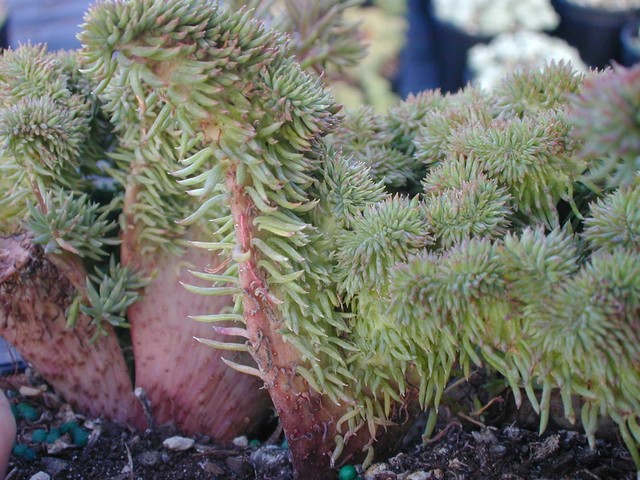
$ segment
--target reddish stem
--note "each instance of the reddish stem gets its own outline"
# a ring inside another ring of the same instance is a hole
[[[296,479],[319,480],[328,478],[331,469],[330,460],[335,447],[336,423],[348,410],[349,404],[336,405],[329,398],[314,391],[304,379],[296,373],[297,366],[304,363],[295,347],[285,341],[279,331],[277,303],[270,294],[263,273],[257,266],[257,253],[251,245],[251,240],[256,233],[253,224],[256,209],[249,196],[245,195],[243,187],[236,184],[234,171],[230,170],[227,177],[227,188],[232,193],[231,206],[238,242],[244,253],[251,252],[248,260],[239,266],[240,285],[244,292],[244,313],[253,354],[280,419],[291,451]],[[347,441],[340,462],[357,462],[364,457],[363,449],[370,441],[368,428],[361,428]],[[376,450],[383,452],[394,445],[405,426],[390,428],[376,444]]]

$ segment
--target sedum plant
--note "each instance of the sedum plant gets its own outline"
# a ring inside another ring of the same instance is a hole
[[[208,435],[224,443],[240,434],[255,431],[269,413],[270,404],[255,379],[235,373],[193,338],[211,334],[208,327],[189,320],[188,316],[233,308],[229,298],[204,298],[180,288],[178,282],[193,278],[189,271],[204,261],[202,253],[187,243],[192,233],[206,227],[202,222],[183,222],[190,208],[180,197],[188,189],[177,184],[169,173],[171,163],[156,156],[158,145],[138,145],[144,126],[122,132],[112,127],[99,98],[92,93],[93,80],[79,71],[80,60],[75,53],[48,53],[44,46],[25,45],[0,57],[0,163],[2,170],[0,210],[3,260],[0,287],[2,306],[0,331],[72,405],[87,414],[109,418],[141,429],[154,424],[172,423],[184,433]],[[141,402],[133,395],[137,387],[151,407],[153,418],[145,418]],[[246,360],[240,352],[234,358],[239,364]],[[208,415],[215,408],[220,416]],[[132,385],[130,368],[136,379]]]
[[[158,308],[186,307],[186,295],[200,294],[203,303],[187,314],[207,328],[198,336],[207,359],[221,356],[228,368],[255,379],[270,396],[286,436],[298,479],[327,479],[332,469],[348,462],[368,462],[392,448],[417,410],[430,411],[426,435],[433,430],[437,411],[449,382],[481,366],[505,379],[519,405],[526,399],[540,415],[540,430],[547,428],[552,392],[559,392],[567,419],[581,422],[593,444],[599,416],[611,417],[640,469],[638,318],[640,284],[638,252],[637,179],[624,175],[628,162],[610,161],[611,175],[601,176],[601,159],[591,157],[585,112],[610,120],[609,129],[634,137],[633,129],[620,127],[610,97],[632,113],[634,96],[588,85],[594,81],[613,86],[638,70],[619,70],[585,76],[562,63],[515,72],[489,93],[470,88],[453,96],[427,91],[381,114],[366,107],[343,113],[320,78],[296,61],[296,43],[246,10],[235,12],[208,0],[110,0],[89,10],[81,37],[83,70],[117,140],[104,156],[104,171],[120,185],[122,200],[74,210],[65,203],[65,193],[48,200],[52,175],[34,174],[38,189],[13,187],[23,170],[15,168],[9,207],[30,220],[49,257],[90,255],[111,248],[110,241],[83,248],[77,234],[99,224],[110,225],[109,211],[120,216],[120,263],[101,270],[110,281],[89,276],[92,287],[77,304],[88,321],[109,303],[109,290],[137,291],[143,278],[149,283],[141,300],[125,294],[116,304],[126,306],[134,343],[145,343],[150,356],[159,352],[154,336],[135,338],[136,321],[151,326],[146,335],[159,334]],[[52,221],[52,232],[36,229],[49,201],[78,218],[93,214],[96,220],[61,238],[66,223]],[[50,154],[37,169],[69,169],[68,188],[82,196],[83,164],[74,168]],[[11,159],[40,152],[44,145],[13,149]],[[216,385],[203,371],[186,369],[178,373]],[[197,357],[196,351],[166,352],[173,362]],[[223,416],[218,408],[209,406],[200,421]],[[190,279],[170,274],[189,261]],[[99,318],[116,321],[122,314],[112,312]],[[43,128],[44,123],[27,123],[29,129]],[[200,400],[211,400],[203,389]]]
[[[521,404],[522,391],[541,415],[541,431],[546,427],[552,390],[559,389],[568,419],[575,420],[573,397],[582,398],[580,419],[592,440],[599,414],[612,416],[637,461],[637,357],[630,335],[637,335],[637,252],[616,244],[609,252],[594,247],[590,234],[616,193],[604,195],[589,214],[597,195],[582,183],[593,167],[580,152],[585,144],[571,134],[577,121],[569,115],[569,96],[578,92],[585,78],[564,64],[553,64],[543,71],[522,70],[489,94],[470,89],[452,97],[426,92],[381,115],[365,108],[343,115],[319,79],[301,69],[286,38],[243,13],[232,14],[209,1],[167,2],[140,0],[99,4],[87,15],[82,53],[119,130],[142,116],[149,119],[142,144],[159,144],[183,166],[173,173],[200,201],[190,218],[206,218],[218,228],[194,241],[213,259],[223,257],[222,268],[208,269],[205,262],[196,276],[210,282],[206,287],[185,285],[186,289],[207,296],[234,295],[234,316],[213,312],[198,318],[237,340],[202,340],[221,351],[249,351],[256,366],[226,362],[232,368],[259,378],[270,395],[288,440],[298,478],[326,478],[328,468],[361,458],[366,463],[394,442],[403,426],[403,416],[420,408],[436,410],[453,372],[483,365],[503,375]],[[215,327],[230,318],[238,322],[235,328]],[[597,365],[587,352],[599,351]]]
[[[176,182],[175,171],[181,169],[171,145],[156,141],[153,129],[162,126],[152,105],[147,109],[137,102],[150,92],[139,81],[132,87],[125,78],[110,87],[111,97],[95,95],[101,88],[76,52],[48,53],[45,46],[26,45],[0,56],[0,163],[3,173],[0,183],[0,231],[3,235],[1,291],[3,309],[0,333],[17,346],[21,352],[68,401],[87,414],[106,417],[140,428],[171,422],[186,434],[206,434],[223,443],[240,434],[255,432],[270,412],[270,401],[257,380],[226,368],[225,361],[244,366],[250,357],[244,352],[236,352],[221,360],[196,340],[219,341],[233,328],[221,324],[217,334],[205,323],[194,322],[214,313],[232,322],[238,318],[230,296],[204,297],[180,287],[180,282],[202,288],[223,261],[189,243],[221,229],[204,216],[205,208],[193,216],[193,211],[215,186],[215,174],[199,190],[190,180]],[[286,16],[269,2],[255,2],[256,13],[301,40],[294,45],[297,58],[316,71],[336,63],[338,67],[353,63],[362,51],[354,25],[343,22],[342,15],[351,4],[327,1],[310,9],[307,1],[286,2]],[[152,416],[144,417],[142,406],[149,406]],[[136,389],[143,405],[132,394]],[[315,38],[302,41],[302,34]],[[184,148],[194,151],[195,143]],[[206,266],[207,273],[196,272]]]
[[[523,1],[505,0],[433,0],[433,13],[437,18],[473,35],[492,36],[502,33],[519,30],[534,31],[552,30],[559,24],[559,17],[549,0],[527,0]]]

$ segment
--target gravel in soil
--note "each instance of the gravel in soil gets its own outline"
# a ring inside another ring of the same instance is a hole
[[[281,438],[276,435],[264,443],[242,437],[236,439],[233,446],[218,446],[205,437],[191,439],[182,437],[170,428],[163,427],[143,433],[135,432],[111,422],[88,419],[74,413],[71,408],[45,388],[23,388],[20,395],[15,378],[10,386],[6,380],[0,380],[0,388],[9,389],[18,420],[17,450],[10,459],[7,480],[231,480],[288,480],[293,478],[288,449]],[[628,452],[615,441],[598,440],[595,449],[590,449],[583,434],[567,430],[550,431],[541,436],[530,430],[513,425],[489,426],[482,427],[461,417],[453,417],[440,426],[435,436],[423,445],[419,426],[405,439],[401,453],[383,462],[373,464],[365,472],[357,465],[358,477],[365,480],[454,480],[479,479],[514,480],[596,480],[636,480],[635,468]]]

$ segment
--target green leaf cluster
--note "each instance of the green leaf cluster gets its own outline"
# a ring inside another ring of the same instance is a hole
[[[390,128],[391,117],[387,115],[377,114],[371,106],[363,106],[349,112],[337,131],[328,142],[335,148],[339,148],[344,155],[352,157],[357,161],[361,162],[370,170],[369,174],[371,178],[382,183],[390,189],[403,189],[411,185],[417,175],[415,170],[420,168],[420,163],[416,164],[415,160],[397,140]]]
[[[97,328],[93,340],[99,335],[107,333],[104,329],[104,321],[115,327],[129,327],[126,318],[126,310],[139,298],[139,291],[148,285],[149,281],[130,269],[115,262],[112,256],[107,271],[102,271],[96,267],[95,274],[86,279],[86,289],[87,301],[79,306],[80,311],[91,318],[93,323]]]
[[[72,192],[66,192],[60,188],[45,194],[43,211],[31,202],[27,205],[29,216],[24,226],[32,233],[34,243],[44,245],[44,253],[51,253],[60,254],[65,251],[83,258],[99,261],[108,255],[106,247],[119,244],[119,240],[111,236],[117,226],[117,222],[110,218],[114,209],[113,203],[122,200],[117,196],[111,204],[103,205],[91,202],[86,193],[78,197]]]
[[[578,155],[589,164],[589,170],[585,176],[585,180],[602,188],[614,188],[621,185],[630,185],[636,181],[639,167],[640,143],[640,128],[638,124],[638,110],[640,106],[640,94],[637,87],[640,71],[637,67],[627,69],[618,67],[589,76],[585,81],[580,92],[572,96],[572,117],[574,121],[573,137],[582,143],[583,147]]]
[[[86,278],[86,291],[79,292],[67,311],[67,326],[74,327],[79,312],[89,315],[97,327],[96,334],[105,333],[103,320],[115,325],[124,325],[124,311],[136,298],[142,285],[133,274],[108,259],[119,243],[117,219],[122,207],[122,193],[107,172],[115,167],[108,153],[114,146],[114,139],[99,100],[91,93],[96,84],[80,71],[79,59],[75,52],[48,53],[44,45],[27,45],[4,52],[0,58],[0,169],[3,174],[0,180],[0,231],[7,233],[25,229],[29,232],[34,243],[42,245],[46,254],[78,258],[85,269],[106,268],[106,273],[100,273],[98,280]]]
[[[473,365],[490,367],[505,377],[520,403],[523,390],[541,416],[541,430],[546,426],[552,389],[560,389],[568,419],[575,419],[571,398],[582,398],[581,418],[591,438],[599,414],[613,417],[639,466],[638,313],[640,286],[637,252],[636,189],[619,175],[606,179],[607,192],[592,192],[585,184],[592,168],[583,155],[589,144],[575,135],[582,127],[580,114],[568,107],[572,94],[589,95],[588,83],[564,64],[552,64],[542,71],[522,71],[511,77],[491,95],[472,89],[446,96],[433,92],[412,97],[384,115],[364,109],[348,114],[341,125],[339,110],[320,79],[301,70],[283,36],[251,18],[249,12],[234,13],[208,1],[139,0],[101,3],[89,12],[81,39],[88,72],[94,76],[131,160],[131,168],[167,170],[172,161],[183,165],[173,174],[192,190],[188,221],[210,220],[216,229],[196,245],[227,256],[226,271],[199,273],[212,287],[189,287],[208,295],[236,294],[235,313],[201,317],[210,322],[249,319],[266,306],[268,321],[301,355],[295,371],[314,389],[347,408],[337,423],[336,456],[347,437],[367,427],[373,442],[380,426],[387,426],[394,407],[406,403],[416,390],[423,408],[437,407],[455,368],[468,375]],[[136,179],[142,187],[155,181]]]
[[[357,64],[365,55],[362,36],[357,22],[349,21],[344,15],[346,11],[362,4],[364,0],[287,0],[283,1],[269,0],[232,0],[227,3],[231,9],[237,11],[244,10],[253,12],[252,17],[262,19],[273,30],[286,33],[289,38],[289,49],[303,69],[333,76],[345,68]]]
[[[72,54],[49,54],[43,45],[25,45],[15,50],[7,50],[0,58],[0,150],[0,169],[3,173],[0,185],[2,196],[0,203],[0,217],[3,232],[15,230],[27,214],[27,199],[41,205],[48,189],[58,187],[80,194],[87,189],[90,183],[88,177],[99,173],[100,169],[97,163],[95,143],[90,134],[97,122],[93,117],[95,105],[86,93],[86,85],[81,83],[78,76],[74,77],[69,74]]]

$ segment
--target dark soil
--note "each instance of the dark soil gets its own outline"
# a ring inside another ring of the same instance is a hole
[[[22,452],[12,455],[6,478],[12,480],[59,480],[143,480],[292,479],[292,472],[288,452],[278,433],[262,443],[241,438],[231,447],[217,446],[206,437],[194,439],[195,443],[185,451],[172,450],[163,445],[164,440],[177,434],[167,427],[144,433],[138,433],[109,422],[87,419],[72,412],[69,406],[48,390],[40,393],[22,390],[25,395],[19,395],[19,387],[27,384],[25,375],[0,380],[0,386],[12,394],[11,403],[34,406],[36,418],[26,419],[19,414],[17,443],[29,447],[36,457],[28,460]],[[494,479],[499,480],[554,479],[597,480],[619,479],[632,480],[636,478],[635,468],[629,454],[615,438],[610,441],[598,440],[595,450],[590,449],[582,433],[565,430],[548,431],[542,437],[532,431],[512,424],[487,426],[465,415],[451,415],[437,430],[435,436],[424,445],[420,437],[421,425],[417,424],[405,440],[402,452],[382,463],[375,463],[365,473],[357,466],[361,478],[368,480],[439,480]],[[76,446],[69,432],[52,443],[35,443],[32,434],[38,429],[47,431],[67,424],[75,420],[89,436],[86,446]]]

